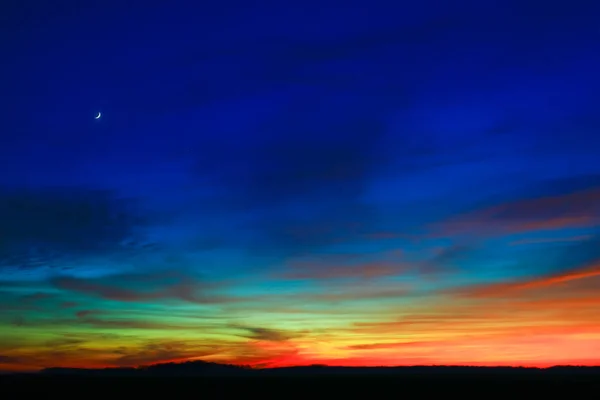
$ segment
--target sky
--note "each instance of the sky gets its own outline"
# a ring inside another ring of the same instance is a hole
[[[600,364],[600,64],[600,3],[589,0],[418,1],[408,2],[337,0],[272,1],[77,1],[33,2],[9,0],[0,5],[0,91],[4,100],[0,113],[0,371],[33,370],[51,366],[74,367],[138,366],[161,362],[200,360],[262,367],[297,365],[498,365],[535,366]]]

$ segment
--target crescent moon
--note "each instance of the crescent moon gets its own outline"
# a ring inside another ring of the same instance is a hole
[[[101,112],[98,112],[98,114],[95,118],[97,121],[101,116],[102,115]]]

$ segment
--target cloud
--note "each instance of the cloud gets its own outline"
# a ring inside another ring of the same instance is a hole
[[[435,225],[433,229],[436,235],[449,236],[466,234],[487,235],[498,235],[557,230],[568,228],[593,227],[600,224],[600,189],[595,187],[570,193],[562,194],[549,197],[528,198],[499,204],[464,214]]]
[[[407,235],[402,234],[398,233],[385,231],[380,231],[382,232],[374,232],[366,234],[365,236],[367,239],[376,240],[381,240],[406,239],[410,237]]]
[[[136,241],[135,228],[143,224],[141,216],[135,211],[134,204],[126,200],[117,198],[112,192],[79,188],[51,188],[34,190],[16,189],[7,189],[0,191],[0,218],[3,222],[0,227],[0,267],[32,268],[50,266],[55,266],[59,261],[79,256],[109,252],[122,251],[124,241]]]
[[[158,292],[154,291],[146,292],[133,289],[122,288],[118,287],[77,278],[62,277],[53,279],[52,284],[59,289],[77,292],[99,297],[105,299],[126,302],[135,302],[153,300],[166,297],[163,291]]]
[[[353,278],[364,279],[369,279],[377,277],[390,276],[397,275],[402,272],[402,269],[394,265],[382,263],[371,263],[366,265],[344,267],[342,266],[312,266],[302,270],[290,271],[283,274],[283,277],[294,280],[314,280],[337,279]]]
[[[215,331],[226,328],[217,318],[206,317],[200,311],[190,315],[174,313],[169,314],[168,322],[153,315],[131,311],[125,313],[108,310],[81,310],[74,313],[74,317],[63,317],[59,315],[48,314],[32,317],[25,321],[20,319],[20,326],[14,320],[12,325],[45,330],[52,333],[60,333],[69,328],[76,327],[80,334],[75,335],[76,340],[83,337],[85,332],[89,332],[109,330],[117,331],[122,330],[142,330],[167,332],[172,331],[204,332]]]
[[[357,279],[368,280],[396,276],[432,276],[440,273],[457,272],[461,262],[467,260],[475,254],[478,249],[475,242],[461,242],[443,246],[429,247],[427,256],[417,260],[411,260],[404,251],[395,250],[378,252],[375,256],[369,253],[352,255],[334,254],[325,254],[292,258],[286,262],[283,268],[277,270],[273,275],[276,279],[295,280],[313,280],[317,281],[328,280]]]
[[[249,188],[259,203],[295,199],[299,196],[305,198],[335,195],[335,199],[342,199],[344,195],[354,197],[360,194],[360,189],[380,160],[375,151],[384,131],[385,126],[378,113],[368,109],[361,116],[351,116],[343,112],[341,100],[327,95],[320,100],[329,103],[330,109],[325,112],[322,104],[317,107],[310,99],[297,103],[268,123],[269,135],[265,138],[268,140],[254,155],[255,170]],[[281,137],[281,132],[287,133]]]
[[[176,300],[197,303],[216,303],[228,301],[228,297],[220,296],[213,290],[221,285],[217,283],[202,281],[190,276],[168,275],[161,274],[145,275],[123,275],[102,279],[86,279],[67,277],[58,277],[51,279],[50,283],[57,288],[109,300],[124,302],[142,302],[156,300]]]
[[[535,238],[528,238],[512,241],[510,244],[513,246],[527,245],[538,244],[552,244],[573,242],[577,242],[589,240],[594,237],[591,235],[577,235],[579,236],[559,237]]]
[[[363,286],[359,285],[336,287],[338,288],[329,287],[325,292],[309,293],[300,293],[289,297],[292,299],[303,299],[314,302],[345,302],[350,305],[353,302],[360,302],[399,298],[408,298],[415,295],[414,288],[406,284],[391,283],[393,284],[380,284],[372,286]]]
[[[478,249],[475,242],[463,243],[465,242],[460,242],[441,247],[434,247],[432,252],[433,254],[425,259],[425,260],[414,263],[419,272],[423,275],[428,277],[435,276],[441,273],[445,274],[450,272],[455,273],[459,271],[461,266],[461,263],[468,260],[476,253]]]
[[[122,318],[112,319],[102,319],[88,316],[78,317],[80,323],[99,329],[112,329],[116,330],[127,329],[154,330],[193,330],[201,327],[192,325],[186,326],[182,325],[180,326],[171,324],[167,324],[149,321]]]
[[[466,298],[458,294],[451,294],[425,308],[419,306],[415,309],[401,311],[403,316],[391,316],[378,321],[354,322],[348,330],[363,342],[370,338],[376,343],[372,349],[381,348],[378,344],[383,341],[396,343],[398,335],[417,346],[416,341],[421,342],[427,337],[427,343],[438,342],[440,350],[446,351],[457,341],[467,345],[476,341],[487,341],[489,346],[497,345],[497,338],[515,339],[528,334],[539,337],[598,334],[598,316],[595,310],[600,302],[600,297],[596,294],[599,286],[596,282],[595,292],[591,289],[585,294],[575,291],[566,292],[556,287],[537,293],[530,292],[523,296],[507,291],[502,296],[495,292],[491,296]],[[362,350],[370,349],[372,342],[359,345]],[[411,347],[402,343],[398,347]]]
[[[239,326],[233,326],[246,331],[249,333],[241,336],[254,340],[264,341],[281,342],[286,341],[295,337],[298,337],[298,335],[293,333],[272,329],[259,327]]]
[[[370,279],[374,278],[398,275],[410,271],[414,268],[401,260],[385,260],[363,261],[361,257],[357,259],[345,259],[342,257],[323,255],[324,256],[305,257],[289,261],[283,270],[275,272],[274,276],[289,280],[323,280],[346,279]]]
[[[86,340],[80,338],[72,337],[65,335],[65,336],[55,339],[50,340],[46,342],[46,346],[51,348],[64,347],[73,347],[81,345],[87,342]]]
[[[496,349],[500,349],[503,343],[514,347],[524,337],[531,337],[530,347],[523,351],[528,354],[535,348],[548,354],[551,341],[568,340],[573,352],[581,352],[578,343],[584,343],[586,335],[597,335],[600,321],[596,310],[600,302],[600,265],[597,258],[595,262],[534,276],[524,277],[511,281],[470,285],[439,291],[408,308],[390,309],[373,320],[355,321],[349,331],[361,336],[360,344],[350,343],[351,349],[376,350],[388,348],[392,351],[404,352],[412,346],[401,343],[396,348],[397,335],[402,335],[404,342],[415,342],[414,349],[434,348],[439,352],[438,357],[454,348],[472,349],[472,346],[480,346],[491,357],[499,357]],[[427,343],[417,344],[425,339]]]
[[[441,342],[431,341],[432,342],[422,341],[417,342],[404,342],[382,343],[376,343],[355,345],[351,345],[346,347],[346,349],[351,350],[387,350],[396,349],[400,348],[421,347],[429,345],[438,345],[442,344]]]
[[[185,342],[165,339],[144,340],[130,336],[103,334],[83,334],[66,335],[44,342],[41,346],[33,345],[27,348],[15,349],[9,349],[9,353],[0,357],[0,363],[9,364],[11,369],[37,369],[47,367],[103,368],[109,366],[129,366],[133,367],[161,362],[182,361],[214,354],[221,351],[221,347],[213,343],[209,344],[189,340]]]
[[[555,285],[572,281],[600,276],[600,262],[596,262],[588,266],[574,269],[565,272],[538,277],[526,280],[521,280],[513,282],[501,283],[482,285],[458,289],[457,291],[460,295],[468,297],[478,297],[485,298],[501,296],[508,296],[512,293],[519,291],[523,291]]]
[[[11,322],[12,325],[18,327],[28,326],[29,324],[28,322],[23,316],[19,315],[13,318]]]
[[[20,363],[21,359],[18,357],[10,356],[0,355],[0,364],[16,364]]]
[[[39,302],[47,300],[56,297],[56,295],[51,293],[37,292],[32,294],[22,296],[22,301],[27,302]]]
[[[215,212],[240,215],[241,224],[236,229],[238,233],[247,234],[248,241],[236,244],[251,252],[284,255],[301,253],[344,241],[358,240],[362,232],[368,231],[377,218],[372,207],[363,201],[362,196],[372,176],[384,162],[377,150],[386,129],[383,112],[365,100],[349,98],[330,93],[320,94],[318,105],[312,96],[302,96],[284,105],[262,121],[256,129],[257,134],[246,138],[220,136],[207,141],[196,153],[194,174],[203,185],[210,184],[215,196],[215,202],[206,201]]]
[[[79,310],[81,311],[77,311],[75,314],[77,318],[85,318],[91,315],[97,314],[101,314],[103,312],[96,310]]]

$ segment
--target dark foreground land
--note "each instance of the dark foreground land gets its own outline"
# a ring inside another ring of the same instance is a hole
[[[34,374],[19,374],[0,376],[0,395],[9,394],[22,396],[28,394],[70,396],[109,396],[114,399],[132,395],[141,396],[167,396],[171,399],[188,398],[231,398],[239,396],[290,398],[327,398],[368,397],[372,399],[383,398],[434,398],[429,396],[472,395],[476,398],[506,396],[514,398],[530,398],[534,396],[576,396],[573,398],[600,398],[600,367],[558,367],[547,369],[509,368],[445,367],[353,368],[321,367],[305,367],[252,370],[236,367],[202,363],[184,363],[129,369],[84,370],[74,369],[50,369]]]

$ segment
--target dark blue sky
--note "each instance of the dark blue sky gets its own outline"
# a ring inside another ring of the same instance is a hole
[[[112,1],[2,2],[1,16],[0,207],[0,300],[8,305],[0,314],[0,333],[17,325],[28,333],[11,336],[5,365],[34,368],[46,363],[87,364],[65,349],[62,358],[48,358],[42,339],[114,329],[114,346],[130,345],[126,360],[149,361],[207,356],[218,360],[275,365],[327,361],[333,363],[394,363],[398,356],[415,362],[534,363],[588,361],[600,354],[579,352],[571,337],[555,333],[556,341],[568,341],[572,356],[550,350],[547,330],[532,349],[497,358],[503,342],[490,338],[489,326],[463,326],[483,338],[479,352],[449,354],[443,342],[457,338],[435,337],[435,344],[381,354],[353,353],[358,347],[399,337],[402,332],[353,330],[380,312],[378,324],[396,318],[398,307],[408,305],[430,312],[441,304],[463,305],[463,297],[498,285],[550,285],[558,275],[577,281],[600,257],[600,111],[600,5],[593,1],[359,1],[247,2],[231,0],[211,3],[186,1]],[[130,321],[143,315],[162,323],[166,314],[189,324],[189,307],[218,321],[213,337],[183,332],[176,351],[151,352],[173,335],[168,326],[143,329]],[[549,290],[523,298],[553,300],[552,310],[564,311],[592,287],[589,283],[564,295]],[[540,310],[522,318],[543,327],[563,317]],[[419,328],[403,334],[402,340],[426,342],[437,328]],[[29,309],[21,310],[22,297],[41,294],[55,300]],[[255,335],[242,345],[225,338],[241,324]],[[87,355],[93,365],[122,363],[101,350]],[[465,310],[443,309],[436,313],[440,327]],[[506,328],[510,344],[510,328],[523,322],[500,316],[491,323]],[[77,338],[87,350],[98,344],[96,338]],[[577,326],[594,324],[592,314],[582,314]],[[324,319],[323,314],[335,310],[345,318]],[[218,336],[220,352],[205,351]],[[126,336],[136,325],[146,336]],[[163,276],[166,271],[179,277],[176,284]],[[90,321],[90,311],[107,314]]]

